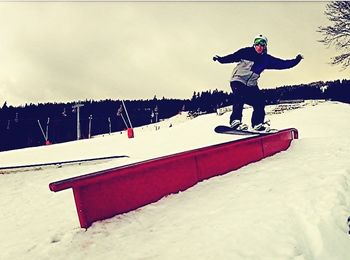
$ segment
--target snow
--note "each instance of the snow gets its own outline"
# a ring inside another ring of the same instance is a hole
[[[204,181],[185,191],[165,197],[159,201],[128,213],[95,223],[87,230],[80,228],[71,189],[54,194],[47,188],[50,182],[151,158],[228,141],[242,137],[214,134],[213,128],[228,121],[229,113],[220,116],[213,114],[203,115],[190,120],[184,114],[163,122],[156,132],[155,125],[135,130],[135,139],[128,139],[125,132],[62,144],[24,149],[0,153],[0,167],[118,155],[125,155],[129,157],[85,163],[6,171],[0,173],[0,246],[0,259],[206,259],[292,259],[297,260],[350,259],[350,240],[347,220],[350,215],[350,138],[349,105],[335,102],[303,103],[300,107],[277,114],[271,113],[278,110],[275,106],[267,107],[268,117],[275,128],[296,127],[299,131],[300,139],[294,141],[288,150],[230,173]],[[244,118],[248,123],[252,109],[244,109]]]

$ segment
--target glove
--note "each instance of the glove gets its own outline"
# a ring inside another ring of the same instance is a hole
[[[300,54],[299,53],[296,57],[297,60],[301,60],[305,58]]]
[[[217,55],[213,57],[213,61],[219,61],[219,60],[221,57]]]

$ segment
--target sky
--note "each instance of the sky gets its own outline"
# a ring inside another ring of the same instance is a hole
[[[22,105],[27,103],[68,102],[81,100],[122,99],[151,99],[155,96],[159,98],[190,98],[196,92],[218,89],[229,92],[229,78],[235,64],[220,64],[211,60],[214,55],[224,56],[244,47],[251,46],[254,38],[257,34],[265,34],[269,40],[268,50],[271,55],[285,59],[290,59],[301,53],[305,58],[297,67],[282,71],[264,71],[259,82],[260,89],[271,88],[279,86],[349,78],[349,71],[329,64],[330,60],[336,53],[334,49],[329,48],[318,42],[322,36],[317,30],[319,26],[328,24],[324,13],[326,2],[191,2],[0,2],[0,107],[6,100],[8,105]]]

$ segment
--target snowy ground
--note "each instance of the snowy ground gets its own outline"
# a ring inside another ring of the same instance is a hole
[[[214,114],[200,116],[192,120],[177,120],[170,128],[166,121],[158,131],[135,129],[135,139],[128,139],[125,133],[68,143],[0,153],[0,168],[8,166],[118,155],[125,155],[129,157],[90,163],[38,168],[25,171],[4,171],[0,175],[0,259],[153,259],[293,259],[297,260],[350,259],[350,239],[347,219],[350,215],[350,123],[349,118],[350,106],[342,103],[328,102],[315,105],[308,105],[278,114],[268,114],[274,128],[296,127],[299,131],[300,139],[293,141],[292,146],[286,151],[228,174],[204,181],[184,192],[168,196],[157,202],[129,213],[96,223],[88,230],[80,229],[71,190],[54,193],[49,191],[48,184],[55,181],[149,158],[232,140],[233,136],[214,134],[214,126],[227,123],[229,114],[218,116]],[[252,111],[246,108],[244,116],[247,122]],[[275,107],[268,107],[267,111],[273,111]]]

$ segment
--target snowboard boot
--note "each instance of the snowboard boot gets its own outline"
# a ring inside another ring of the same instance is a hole
[[[260,132],[269,132],[271,130],[270,125],[268,122],[264,122],[254,126],[253,127],[254,130]]]
[[[248,125],[247,125],[243,123],[242,124],[240,120],[233,120],[230,125],[232,129],[239,130],[246,130],[248,129]]]

